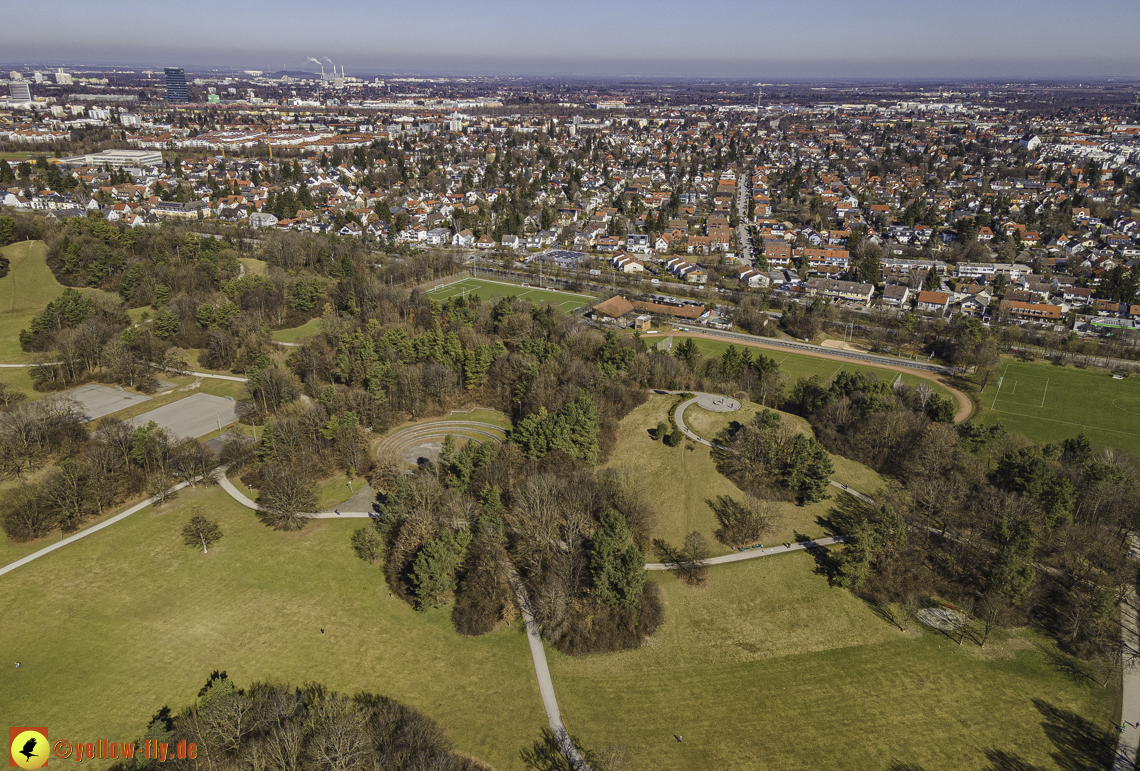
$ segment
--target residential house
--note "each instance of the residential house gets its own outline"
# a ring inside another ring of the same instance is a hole
[[[884,287],[883,295],[882,299],[885,304],[893,306],[901,306],[905,304],[910,295],[910,288],[903,285],[892,284]]]
[[[917,302],[917,310],[933,313],[945,314],[950,302],[950,297],[949,293],[934,291],[922,291],[918,293]]]
[[[869,283],[842,281],[823,278],[809,278],[805,284],[805,293],[810,296],[818,296],[840,301],[869,302],[874,292],[874,285]]]

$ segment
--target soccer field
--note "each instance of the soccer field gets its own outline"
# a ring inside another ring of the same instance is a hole
[[[589,296],[530,286],[471,278],[467,278],[456,282],[439,286],[425,292],[428,297],[442,301],[458,295],[475,295],[484,300],[496,300],[502,297],[514,297],[527,300],[539,304],[550,304],[567,313],[595,303],[597,298]]]
[[[1009,430],[1024,434],[1034,441],[1055,441],[1071,437],[1082,432],[1096,443],[1140,453],[1140,378],[1114,379],[1104,372],[1090,372],[1044,364],[1011,363],[1002,368],[1000,385],[992,381],[981,395],[981,421],[986,424],[1003,423]]]

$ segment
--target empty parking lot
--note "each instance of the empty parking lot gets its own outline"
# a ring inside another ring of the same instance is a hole
[[[181,438],[197,438],[235,422],[237,418],[237,403],[231,400],[206,394],[197,393],[178,401],[162,406],[131,419],[129,423],[134,426],[144,426],[150,421]]]
[[[103,385],[93,384],[88,384],[68,391],[65,395],[72,397],[81,404],[88,420],[95,420],[102,417],[150,400],[150,397]]]

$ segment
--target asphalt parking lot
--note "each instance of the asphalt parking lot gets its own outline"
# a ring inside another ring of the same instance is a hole
[[[131,419],[129,423],[133,426],[144,426],[152,420],[161,427],[180,438],[197,438],[237,421],[237,403],[231,400],[206,394],[197,393],[178,401],[162,406]]]
[[[91,421],[150,400],[150,397],[108,386],[96,384],[87,384],[66,392],[63,395],[72,397],[82,405],[87,420]]]

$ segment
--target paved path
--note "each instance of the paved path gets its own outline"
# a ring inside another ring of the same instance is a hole
[[[717,565],[780,554],[843,543],[847,540],[847,536],[839,536],[829,537],[758,549],[749,549],[703,560],[706,565]],[[677,569],[676,563],[646,563],[645,568],[652,571],[665,571]]]
[[[261,509],[260,505],[241,492],[225,475],[225,469],[220,469],[216,472],[215,477],[220,487],[224,490],[237,502],[244,507],[257,511]],[[311,519],[373,518],[378,516],[375,512],[367,511],[342,511],[338,513],[335,509],[331,511],[327,511],[307,513],[301,515]]]
[[[1140,628],[1137,605],[1140,601],[1133,586],[1129,585],[1121,604],[1122,644],[1122,703],[1121,720],[1125,730],[1120,734],[1112,771],[1131,771],[1136,768],[1137,753],[1140,748],[1140,659]],[[1130,546],[1134,551],[1140,547],[1135,535],[1130,539]]]
[[[110,518],[93,526],[80,531],[56,543],[35,552],[11,563],[0,567],[0,575],[6,574],[43,556],[110,526],[143,509],[157,502],[158,496],[149,498]],[[189,486],[189,482],[183,482],[171,488],[168,492],[174,492]],[[202,477],[198,477],[193,481],[199,481]]]
[[[589,771],[589,767],[570,738],[561,717],[538,626],[534,619],[528,596],[521,580],[516,571],[510,567],[510,581],[516,593],[526,628],[530,650],[538,682],[541,697],[551,730],[570,766],[577,771]]]

